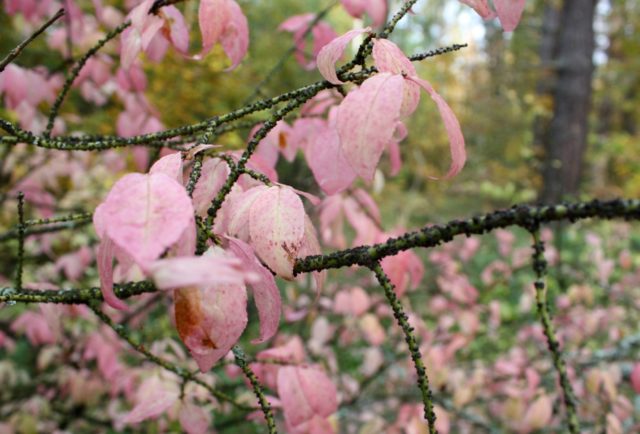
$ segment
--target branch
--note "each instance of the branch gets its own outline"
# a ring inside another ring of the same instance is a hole
[[[0,62],[0,74],[6,67],[6,66],[19,56],[26,47],[56,21],[65,14],[63,7],[57,11],[55,15],[46,22],[39,28],[30,36],[9,52],[5,58]]]
[[[580,433],[580,424],[577,415],[577,399],[571,384],[569,380],[566,366],[549,312],[547,296],[547,290],[544,280],[546,275],[547,265],[544,255],[544,244],[540,239],[539,230],[535,229],[531,231],[534,240],[533,249],[533,266],[536,276],[535,286],[537,313],[547,340],[549,350],[552,355],[553,364],[560,379],[560,385],[563,391],[564,402],[566,407],[568,428],[570,433],[575,434]]]
[[[186,382],[193,382],[205,388],[214,396],[219,399],[230,403],[240,409],[250,411],[256,409],[237,402],[231,397],[217,390],[199,378],[195,376],[195,373],[174,365],[170,362],[152,354],[144,345],[135,341],[129,334],[124,326],[114,323],[108,315],[101,311],[99,306],[94,302],[88,304],[89,306],[100,320],[112,329],[135,350],[143,355],[149,361],[163,368],[172,372],[183,379]]]
[[[604,219],[621,218],[632,220],[640,220],[640,199],[616,199],[608,201],[595,200],[588,202],[568,203],[546,206],[517,205],[509,209],[499,211],[465,220],[454,220],[442,225],[429,226],[414,232],[410,232],[382,243],[348,249],[325,255],[309,256],[297,259],[294,268],[294,274],[357,265],[366,266],[383,258],[417,247],[431,248],[460,235],[482,234],[498,228],[503,228],[511,226],[530,227],[537,224],[566,220],[573,222],[577,220],[592,218],[600,218]]]
[[[216,129],[225,128],[225,124],[242,118],[253,113],[269,109],[283,102],[302,97],[310,92],[316,94],[322,90],[337,87],[327,81],[320,81],[274,97],[261,100],[221,116],[216,116],[197,123],[157,132],[129,137],[112,136],[87,136],[79,137],[65,136],[49,137],[37,136],[5,120],[0,119],[0,128],[11,135],[0,138],[7,144],[27,143],[45,149],[95,151],[138,145],[154,147],[171,146],[162,142],[180,136],[191,136],[206,131],[212,131]],[[341,81],[359,83],[377,71],[374,67],[353,73],[348,73],[349,67],[356,65],[353,61],[338,69],[338,76]],[[455,44],[415,55],[410,58],[417,61],[458,50],[468,45],[465,44]]]
[[[15,288],[7,287],[0,289],[0,303],[46,303],[69,304],[87,304],[92,302],[103,301],[103,297],[100,288],[69,289],[53,290],[26,290],[22,291]],[[141,281],[143,282],[132,282],[124,284],[114,284],[114,290],[117,297],[123,299],[146,293],[158,292],[151,282]]]
[[[374,272],[378,281],[383,288],[389,304],[393,311],[395,319],[405,335],[405,340],[409,348],[409,351],[414,364],[417,376],[418,386],[421,392],[424,409],[424,416],[428,423],[430,434],[437,433],[435,426],[436,418],[433,408],[433,399],[426,370],[415,335],[401,304],[395,292],[394,287],[378,261],[370,265],[370,269]]]
[[[259,402],[260,407],[267,423],[269,434],[277,434],[275,422],[269,401],[265,397],[263,389],[257,377],[250,367],[246,360],[246,356],[240,347],[237,345],[232,348],[237,366],[241,369],[249,381]]]
[[[72,69],[66,79],[61,91],[58,95],[51,108],[48,119],[46,129],[43,135],[45,138],[49,138],[54,125],[55,118],[57,117],[60,107],[62,104],[73,83],[88,60],[93,56],[108,42],[120,34],[131,25],[131,21],[126,21],[114,29],[109,32],[84,54]]]

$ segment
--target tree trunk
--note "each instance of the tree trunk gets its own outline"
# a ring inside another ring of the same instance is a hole
[[[591,84],[594,67],[592,60],[595,46],[593,24],[597,0],[565,0],[559,24],[558,44],[555,62],[557,73],[554,96],[554,110],[548,133],[543,139],[545,154],[543,173],[543,188],[541,199],[545,202],[556,202],[570,195],[574,195],[578,192],[586,147],[588,128],[588,118],[592,89]]]

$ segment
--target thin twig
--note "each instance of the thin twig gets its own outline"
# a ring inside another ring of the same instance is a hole
[[[30,36],[9,52],[1,62],[0,60],[0,72],[4,71],[7,65],[20,55],[25,48],[34,40],[56,21],[65,14],[63,7],[57,11],[55,15],[46,22],[39,28]]]
[[[258,400],[262,412],[266,420],[269,434],[277,434],[275,422],[269,401],[267,400],[262,387],[257,377],[248,364],[244,352],[240,347],[236,345],[232,349],[235,359],[235,361],[249,381]]]
[[[415,335],[413,328],[408,322],[408,318],[395,292],[394,287],[378,261],[369,266],[375,274],[378,281],[383,288],[387,299],[397,322],[404,334],[407,345],[416,370],[418,384],[421,394],[424,407],[424,416],[428,423],[430,434],[438,433],[435,427],[436,417],[433,407],[433,399],[426,370]]]
[[[17,228],[18,238],[18,250],[15,280],[15,286],[18,291],[22,291],[22,284],[24,257],[25,228],[24,211],[24,196],[23,192],[18,192],[18,203],[17,207],[18,211],[18,224]]]
[[[98,304],[93,302],[88,304],[98,318],[113,330],[135,350],[141,354],[149,361],[177,375],[187,382],[193,382],[205,388],[215,397],[219,399],[230,403],[239,409],[250,411],[256,409],[237,402],[231,397],[217,390],[199,378],[192,372],[174,365],[172,363],[153,354],[142,344],[134,340],[129,334],[124,326],[115,323],[103,312]]]
[[[549,351],[551,352],[554,366],[560,379],[560,385],[563,391],[564,402],[566,408],[568,429],[572,434],[576,434],[580,432],[580,424],[577,415],[577,400],[571,384],[569,380],[566,366],[555,331],[548,308],[547,289],[544,281],[546,274],[547,266],[544,256],[544,244],[540,238],[538,228],[532,228],[531,232],[534,242],[533,247],[533,266],[536,276],[535,285],[537,313],[547,340]]]

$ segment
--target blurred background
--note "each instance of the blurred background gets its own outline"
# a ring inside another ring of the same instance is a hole
[[[417,63],[418,74],[431,82],[457,114],[467,142],[467,165],[455,179],[440,181],[431,179],[446,172],[449,162],[448,140],[435,106],[424,93],[418,111],[408,120],[409,134],[400,146],[404,167],[392,178],[388,156],[384,156],[374,183],[367,187],[381,209],[383,230],[388,233],[470,216],[519,203],[554,202],[566,199],[640,198],[640,0],[529,0],[519,26],[514,33],[504,33],[496,20],[484,22],[472,9],[455,0],[420,0],[390,38],[409,55],[455,44],[467,44],[466,48]],[[562,426],[561,411],[539,419],[526,431],[515,425],[543,397],[548,407],[562,406],[542,331],[536,317],[529,233],[518,229],[464,240],[418,254],[424,265],[424,276],[403,299],[416,325],[441,412],[450,412],[453,432],[462,432],[457,424],[468,409],[478,412],[491,427],[502,427],[504,432],[558,432]],[[640,415],[640,314],[640,237],[637,224],[581,223],[542,234],[548,245],[550,303],[580,400],[580,416],[589,432],[637,432]],[[398,408],[407,403],[415,404],[416,433],[428,432],[420,419],[419,398],[403,342],[376,284],[372,285],[368,274],[341,270],[330,273],[328,284],[316,306],[308,291],[280,281],[289,309],[313,307],[302,320],[282,322],[283,335],[298,335],[322,350],[312,350],[314,362],[332,361],[344,403],[337,418],[346,433],[405,432],[407,421],[398,420]],[[277,27],[290,16],[326,10],[326,19],[338,34],[370,22],[355,21],[336,3],[325,0],[280,0],[273,2],[238,0],[250,21],[250,54],[233,74],[222,71],[229,64],[219,47],[202,62],[186,60],[171,50],[161,63],[142,62],[149,83],[145,93],[166,128],[192,123],[241,107],[248,100],[276,95],[321,79],[317,70],[304,70],[292,56],[293,37]],[[93,210],[114,182],[123,172],[137,170],[131,155],[125,169],[109,170],[107,153],[73,153],[93,170],[81,179],[73,179],[66,169],[55,172],[47,186],[57,214]],[[29,238],[25,281],[49,281],[61,285],[94,286],[98,277],[90,255],[79,278],[66,276],[52,262],[66,253],[80,251],[96,239],[90,227],[83,231],[69,231],[50,238]],[[74,88],[62,110],[69,133],[113,134],[124,105],[106,88],[103,106],[92,105]],[[35,366],[39,355],[21,334],[15,335],[16,351],[0,350],[0,365],[26,373],[23,381],[56,363]],[[331,310],[337,292],[361,284],[372,297],[371,312],[356,320]],[[38,39],[19,58],[18,64],[27,69],[45,64],[55,73],[65,72],[69,62]],[[12,173],[0,173],[0,204],[11,187],[30,175],[29,156],[39,156],[46,171],[51,152],[22,147]],[[148,343],[174,334],[165,302],[149,310],[149,321],[137,323],[136,336]],[[301,152],[292,163],[280,159],[278,171],[282,182],[313,193],[320,194]],[[14,29],[26,26],[21,17],[0,13],[0,53],[6,53],[24,37]],[[0,284],[11,279],[17,243],[8,241],[0,246]],[[197,0],[179,4],[192,31],[192,53],[198,52]],[[249,133],[249,127],[219,137],[220,145],[243,148]],[[15,200],[0,208],[0,228],[9,230],[16,222]],[[0,310],[0,332],[11,333],[10,322],[27,307]],[[220,368],[221,387],[245,391],[243,382],[227,380]],[[353,377],[361,384],[349,399],[349,381]],[[1,106],[0,117],[16,120],[16,114]],[[93,1],[76,2],[86,13],[93,11]],[[372,369],[367,357],[373,354],[383,360]],[[7,395],[6,402],[18,402],[7,385]],[[245,427],[242,432],[262,432],[259,426]],[[393,13],[402,2],[393,0],[388,8]],[[235,424],[218,432],[239,432]],[[636,385],[629,380],[633,368],[637,370]],[[500,432],[476,427],[467,432]],[[108,393],[101,391],[98,399],[109,402]],[[532,382],[531,368],[542,377]],[[74,47],[74,57],[83,52],[83,47]],[[123,7],[125,1],[103,2]],[[33,422],[27,411],[19,417]],[[18,380],[15,390],[26,390]],[[106,48],[115,54],[115,43]]]

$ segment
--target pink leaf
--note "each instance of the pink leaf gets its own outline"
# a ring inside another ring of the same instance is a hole
[[[633,388],[636,393],[636,394],[640,394],[640,362],[637,362],[633,367],[630,378],[631,378],[631,383]]]
[[[183,403],[180,409],[179,416],[180,425],[187,434],[202,434],[206,433],[211,422],[211,418],[210,413],[206,411],[201,407],[191,403]]]
[[[484,20],[489,20],[496,17],[495,11],[491,10],[487,0],[459,0],[460,2],[469,6],[475,10]]]
[[[360,18],[364,14],[365,10],[365,2],[368,0],[341,0],[341,4],[350,15],[355,18]]]
[[[314,15],[309,13],[300,15],[293,16],[284,21],[277,29],[292,32],[296,49],[295,56],[299,64],[305,69],[310,70],[314,68],[316,64],[315,59],[322,48],[335,38],[337,35],[329,24],[323,21],[315,23],[311,33],[313,37],[313,57],[309,62],[308,59],[305,37],[309,30],[309,26],[314,20]]]
[[[159,14],[163,16],[166,23],[168,23],[168,28],[169,38],[173,46],[181,53],[187,53],[189,46],[189,30],[186,25],[183,15],[174,5],[170,5],[163,7],[159,10]]]
[[[242,261],[246,269],[251,271],[260,277],[250,285],[253,291],[255,304],[257,308],[260,321],[260,335],[258,339],[254,339],[252,343],[261,343],[273,337],[278,329],[281,313],[282,306],[281,297],[273,275],[258,260],[255,255],[251,246],[240,240],[234,238],[228,237],[229,245],[230,250]]]
[[[229,198],[229,206],[230,211],[228,217],[227,232],[232,236],[240,239],[244,241],[249,241],[250,237],[250,210],[256,200],[269,187],[263,186],[258,186]]]
[[[303,14],[292,16],[287,19],[279,25],[278,30],[290,32],[295,33],[301,30],[304,32],[307,28],[309,23],[314,20],[314,14],[310,13],[306,13],[308,14]]]
[[[201,171],[201,175],[193,191],[192,196],[196,214],[202,217],[205,217],[208,209],[211,205],[212,201],[224,184],[230,172],[226,162],[217,158],[208,159],[202,164]]]
[[[236,258],[213,254],[206,254],[201,256],[169,258],[155,261],[149,268],[151,274],[157,287],[162,290],[175,289],[193,286],[211,286],[221,284],[232,284],[239,285],[244,284],[245,280],[253,280],[253,275],[240,269],[240,261]]]
[[[294,429],[310,421],[316,416],[325,418],[337,411],[337,392],[334,385],[324,372],[317,368],[311,367],[298,367],[289,366],[280,368],[278,375],[278,394],[281,400],[286,424]]]
[[[551,420],[553,407],[551,398],[546,395],[542,395],[531,404],[524,415],[523,426],[527,431],[536,431],[548,425]]]
[[[332,195],[341,192],[350,186],[356,177],[356,174],[347,161],[340,145],[340,139],[336,129],[325,125],[322,130],[313,135],[310,139],[308,146],[305,150],[305,155],[309,166],[320,188],[328,195]]]
[[[208,371],[220,359],[225,356],[240,337],[246,326],[248,321],[246,308],[247,300],[246,288],[242,285],[219,284],[214,286],[202,288],[189,288],[179,289],[174,292],[176,327],[181,338],[193,356],[202,372]]]
[[[171,178],[176,180],[178,183],[182,184],[183,180],[182,169],[182,160],[180,152],[177,152],[166,156],[160,159],[153,164],[149,171],[149,174],[159,173],[163,173]]]
[[[370,296],[360,287],[354,287],[348,290],[343,290],[337,293],[334,302],[334,312],[347,315],[359,316],[367,312],[371,304]]]
[[[320,245],[318,241],[315,228],[309,217],[305,214],[304,219],[304,234],[301,246],[298,252],[298,257],[303,257],[311,255],[318,255],[322,253]],[[327,270],[312,273],[316,284],[316,293],[318,297],[324,285],[326,278]]]
[[[466,160],[465,141],[457,118],[451,109],[441,96],[433,89],[429,82],[418,77],[409,77],[408,79],[415,82],[428,92],[437,105],[449,139],[451,156],[452,160],[449,170],[444,178],[450,178],[458,174],[463,167]]]
[[[381,155],[393,135],[395,125],[399,118],[403,92],[404,80],[402,76],[388,73],[380,73],[366,80],[359,89],[350,92],[340,105],[338,109],[337,128],[345,157],[356,173],[364,179],[369,181],[373,180],[375,170]]]
[[[372,56],[374,60],[374,64],[379,72],[389,72],[393,74],[399,74],[407,76],[413,76],[417,75],[415,68],[410,60],[400,49],[396,44],[386,39],[373,39],[373,45]]]
[[[504,31],[509,32],[513,31],[518,25],[527,0],[494,0],[494,5]]]
[[[98,246],[96,256],[100,281],[100,286],[103,297],[106,303],[112,307],[119,310],[127,310],[127,305],[114,294],[113,287],[113,270],[114,248],[113,243],[109,237],[105,237]]]
[[[125,417],[124,422],[127,424],[136,424],[148,419],[156,418],[162,414],[172,406],[177,401],[179,394],[176,385],[164,382],[157,376],[153,376],[146,379],[141,385],[137,393],[137,403],[130,413]]]
[[[115,184],[101,207],[101,228],[95,225],[99,236],[102,232],[135,261],[143,270],[181,237],[186,228],[193,223],[193,207],[184,187],[176,181],[163,173],[154,173],[149,175],[135,174],[126,175]]]
[[[230,17],[230,11],[228,7],[227,0],[200,0],[198,15],[199,25],[202,37],[203,52],[208,52],[219,40]]]
[[[376,68],[381,72],[388,72],[394,74],[400,74],[404,76],[414,76],[417,74],[415,68],[410,60],[400,49],[396,44],[386,39],[374,39],[374,42],[372,54]],[[405,81],[405,85],[403,91],[403,99],[401,111],[401,117],[406,117],[412,114],[418,106],[420,98],[420,89],[418,85],[409,81]]]
[[[134,28],[128,28],[122,33],[121,42],[122,46],[121,53],[121,64],[123,69],[128,70],[133,64],[135,59],[142,50],[142,41],[140,31]]]
[[[56,340],[56,336],[49,323],[48,323],[43,315],[32,311],[25,311],[11,324],[11,330],[19,332],[24,332],[32,345],[55,344]]]
[[[377,27],[384,24],[387,14],[387,0],[369,0],[365,2],[365,9],[367,13],[371,18],[374,26]]]
[[[235,69],[247,53],[249,41],[249,32],[247,20],[238,4],[232,0],[227,0],[229,11],[229,20],[221,37],[220,42],[225,52],[233,64],[226,71]]]
[[[250,209],[249,226],[251,243],[259,257],[277,274],[284,278],[293,279],[293,266],[298,251],[303,241],[305,212],[302,202],[298,196],[289,188],[274,187],[267,189],[256,198]]]
[[[234,69],[246,54],[248,48],[249,38],[247,21],[239,5],[233,0],[201,0],[199,10],[199,23],[202,36],[203,50],[203,54],[208,53],[215,44],[219,42],[232,63],[231,67],[228,70]]]
[[[326,80],[333,84],[342,84],[343,82],[337,78],[335,63],[343,56],[346,47],[355,37],[363,33],[371,31],[372,30],[368,27],[363,29],[358,29],[352,30],[334,39],[323,47],[318,54],[317,59],[318,70]]]
[[[374,26],[379,26],[384,23],[387,11],[387,0],[341,0],[342,5],[349,14],[355,18],[361,18],[365,11],[371,18]]]

